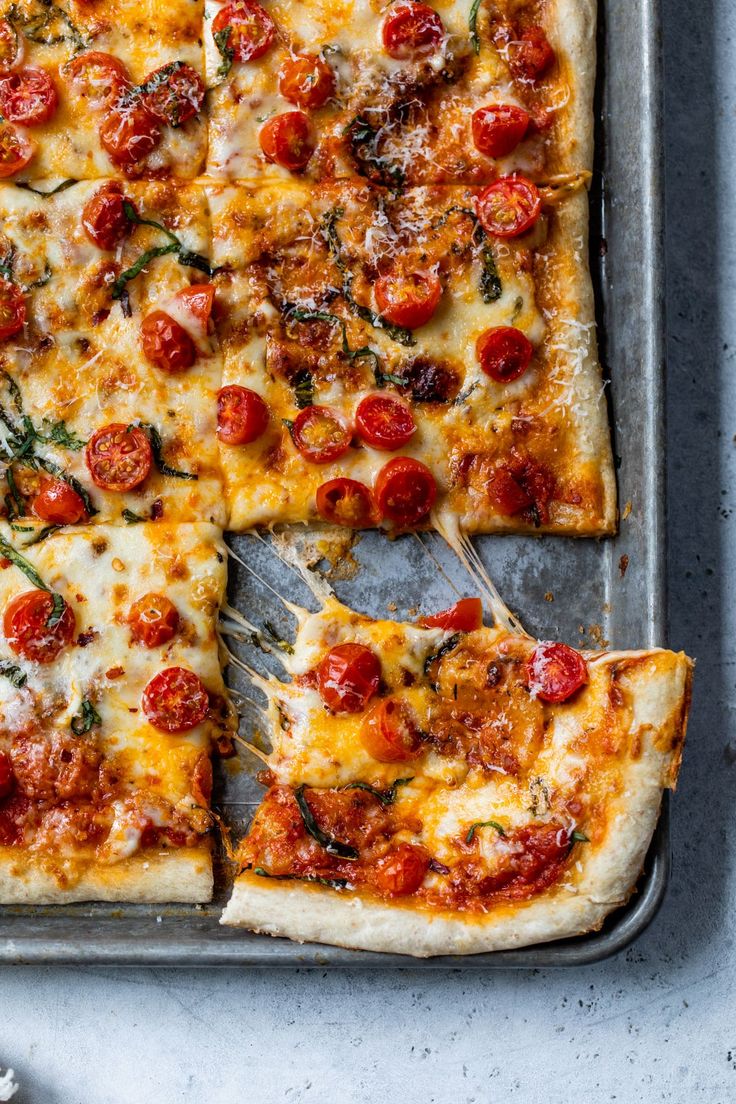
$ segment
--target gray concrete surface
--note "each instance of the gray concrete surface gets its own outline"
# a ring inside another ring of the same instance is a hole
[[[511,1099],[527,1102],[678,1102],[716,1104],[736,1099],[736,961],[733,908],[736,891],[733,796],[736,773],[736,697],[734,693],[736,558],[730,551],[736,535],[736,306],[736,241],[732,178],[736,161],[736,56],[733,0],[666,0],[670,421],[671,643],[693,651],[699,661],[693,719],[680,791],[674,804],[674,878],[667,902],[655,924],[627,954],[597,967],[561,972],[340,974],[137,971],[8,970],[0,974],[0,1065],[13,1064],[22,1085],[17,1104],[149,1104],[308,1101],[354,1104],[396,1099],[411,1104],[493,1104]]]

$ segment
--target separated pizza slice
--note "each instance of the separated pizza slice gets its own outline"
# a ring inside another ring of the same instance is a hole
[[[206,38],[211,120],[207,174],[231,180],[256,180],[301,173],[314,180],[359,176],[392,188],[441,183],[486,183],[498,176],[520,170],[536,179],[591,169],[595,5],[564,0],[532,0],[528,3],[427,3],[410,0],[381,5],[364,0],[354,3],[302,4],[249,0],[208,0]]]
[[[230,712],[220,669],[216,624],[226,582],[226,553],[219,530],[206,524],[172,526],[159,523],[133,527],[101,526],[53,536],[21,553],[15,534],[4,524],[0,533],[0,899],[4,903],[86,900],[205,901],[211,896],[212,879],[209,805],[212,776],[210,756],[214,742],[230,739]]]
[[[2,54],[0,93],[2,176],[17,180],[88,179],[113,175],[194,178],[205,164],[208,127],[202,113],[205,96],[202,26],[204,14],[203,0],[117,0],[112,4],[71,0],[5,0],[0,6],[0,50]]]
[[[611,532],[615,523],[615,486],[600,368],[597,361],[592,293],[587,267],[587,202],[584,187],[541,189],[518,175],[483,188],[418,188],[401,196],[358,182],[210,189],[214,262],[218,267],[223,378],[218,424],[232,529],[321,519],[355,528],[379,525],[399,529],[432,524],[444,531],[543,531],[587,535]]]
[[[664,789],[675,785],[686,727],[692,661],[665,650],[580,652],[560,642],[538,642],[502,627],[483,628],[480,601],[469,599],[414,624],[370,620],[329,599],[317,614],[301,613],[293,655],[283,656],[292,680],[261,682],[268,697],[272,748],[262,780],[269,787],[237,854],[240,871],[221,922],[292,938],[416,956],[479,953],[577,935],[599,928],[609,913],[626,902],[634,890],[654,830]]]

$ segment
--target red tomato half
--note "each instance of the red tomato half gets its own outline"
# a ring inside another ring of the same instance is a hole
[[[396,762],[407,761],[415,757],[421,746],[421,736],[415,714],[406,701],[396,697],[390,697],[379,700],[366,716],[361,729],[361,740],[365,748],[372,757],[381,762]]]
[[[209,696],[206,688],[198,676],[190,670],[176,666],[162,670],[150,680],[144,689],[141,701],[144,714],[151,725],[161,731],[173,734],[191,730],[204,720],[209,710]]]
[[[279,75],[279,91],[286,100],[304,110],[314,110],[320,108],[335,93],[335,77],[331,68],[323,58],[315,55],[299,55],[285,60]]]
[[[393,451],[404,446],[416,431],[416,427],[411,411],[407,405],[399,400],[385,395],[374,394],[365,397],[360,403],[356,412],[356,428],[361,438],[369,445],[379,450]]]
[[[111,424],[96,431],[86,446],[86,462],[94,483],[102,489],[117,492],[128,492],[142,484],[149,474],[153,461],[152,449],[147,435],[140,427],[117,424]]]
[[[117,101],[122,91],[131,84],[127,68],[124,63],[112,55],[97,51],[89,51],[78,55],[65,65],[63,71],[70,79],[73,89],[79,97],[84,99],[88,108],[94,111],[102,110]]]
[[[383,516],[399,526],[411,526],[426,518],[435,502],[437,487],[432,471],[419,461],[405,456],[390,460],[382,469],[377,476],[374,492],[378,506]]]
[[[177,293],[177,299],[189,312],[202,328],[206,329],[212,313],[216,291],[215,285],[210,284],[196,284],[185,288]]]
[[[494,471],[487,484],[486,490],[492,503],[503,516],[514,516],[531,506],[534,499],[506,467],[502,466]]]
[[[7,121],[29,127],[40,125],[49,121],[55,112],[58,104],[58,95],[52,80],[45,70],[27,67],[0,78],[0,112]]]
[[[0,22],[0,72],[6,73],[20,65],[23,59],[25,49],[22,35],[16,29],[10,21],[3,18]]]
[[[541,198],[538,190],[532,182],[521,176],[510,176],[500,178],[482,191],[476,200],[476,209],[479,220],[487,233],[500,238],[512,238],[524,233],[535,224],[541,213]]]
[[[390,897],[406,896],[414,893],[421,887],[429,867],[429,855],[423,847],[405,843],[400,843],[377,861],[372,873],[375,887],[380,894]]]
[[[174,374],[190,368],[195,362],[197,353],[194,342],[188,333],[178,322],[165,312],[157,310],[145,317],[140,328],[142,346],[145,357],[161,370]]]
[[[72,609],[64,602],[62,616],[50,627],[48,623],[54,612],[54,596],[48,591],[37,589],[20,594],[10,601],[4,612],[3,627],[8,646],[15,654],[32,661],[40,663],[51,663],[71,641],[75,633],[76,621]]]
[[[169,64],[156,70],[147,77],[144,83],[150,89],[142,95],[142,102],[149,112],[158,120],[173,127],[179,127],[197,115],[201,110],[205,95],[205,86],[199,74],[190,65],[180,64],[174,67]]]
[[[149,648],[158,647],[170,641],[175,634],[179,625],[179,615],[175,606],[166,596],[156,593],[148,593],[134,602],[129,611],[128,619],[134,640]]]
[[[463,598],[450,607],[435,614],[420,619],[420,624],[426,627],[435,628],[456,632],[470,632],[481,628],[483,621],[483,609],[481,600],[477,598]]]
[[[217,398],[217,435],[219,440],[226,444],[235,445],[249,444],[258,439],[265,431],[268,425],[270,416],[267,404],[257,392],[238,385],[229,385],[220,389]]]
[[[380,313],[390,323],[410,329],[416,329],[427,323],[435,312],[442,294],[442,286],[438,276],[433,273],[414,273],[404,274],[398,273],[379,277],[375,284],[375,294]]]
[[[0,276],[0,340],[5,340],[21,331],[26,321],[26,310],[25,299],[21,290],[18,285]]]
[[[346,643],[335,647],[323,658],[317,670],[319,692],[325,704],[335,713],[357,713],[363,711],[379,686],[381,675],[381,667],[379,659],[369,647],[355,643]]]
[[[10,795],[14,788],[15,781],[12,763],[10,756],[4,751],[0,751],[0,801],[2,801]]]
[[[588,681],[587,665],[580,653],[563,643],[541,642],[534,650],[527,664],[527,683],[532,694],[544,701],[556,703],[567,700]]]
[[[293,172],[299,171],[305,168],[315,150],[311,140],[309,120],[303,112],[295,111],[274,116],[265,123],[259,132],[259,140],[262,151],[267,160],[275,163]]]
[[[58,525],[66,525],[78,523],[86,517],[86,511],[84,502],[80,495],[67,483],[59,478],[46,481],[32,503],[33,512],[41,519],[51,524]]]
[[[526,135],[530,120],[528,113],[522,108],[508,104],[497,104],[476,110],[472,117],[472,130],[474,144],[479,151],[493,158],[501,158],[511,153]]]
[[[0,121],[0,178],[10,177],[25,168],[36,154],[36,146],[29,138],[22,134],[14,127],[7,123]]]
[[[109,108],[99,130],[100,143],[115,163],[124,166],[132,165],[143,160],[153,152],[163,139],[159,121],[140,103],[129,102],[118,104]]]
[[[407,60],[428,55],[434,52],[445,37],[445,29],[439,14],[432,8],[425,4],[411,0],[399,0],[389,10],[384,20],[382,32],[383,45],[389,56],[399,60]]]
[[[370,488],[357,480],[341,477],[324,482],[316,491],[316,507],[319,514],[323,519],[331,523],[356,529],[376,526],[380,520]]]
[[[245,62],[256,60],[268,51],[276,35],[276,26],[272,18],[262,6],[254,0],[234,0],[219,11],[212,23],[212,35],[222,35],[226,50],[232,50],[234,61]]]
[[[118,184],[113,182],[104,185],[87,201],[82,212],[82,224],[90,241],[100,249],[111,251],[133,230],[133,224],[125,214],[124,203],[131,203],[123,194]]]
[[[481,367],[486,374],[499,383],[508,383],[520,377],[528,368],[533,352],[533,346],[523,332],[513,327],[502,326],[489,329],[483,332],[479,337],[476,344],[476,354]]]
[[[536,81],[547,71],[555,59],[555,53],[542,28],[537,25],[533,25],[523,31],[518,40],[510,43],[508,50],[509,63],[514,75],[523,80]]]
[[[345,453],[351,444],[352,429],[341,415],[327,407],[312,405],[301,411],[294,422],[291,431],[293,441],[303,457],[311,463],[322,464],[334,461]]]

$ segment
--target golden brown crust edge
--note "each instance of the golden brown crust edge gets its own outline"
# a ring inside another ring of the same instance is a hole
[[[597,56],[596,42],[597,8],[595,0],[551,0],[544,23],[547,35],[563,64],[563,68],[570,91],[570,99],[564,111],[561,139],[555,160],[569,173],[592,170],[594,142],[594,116],[593,109]]]

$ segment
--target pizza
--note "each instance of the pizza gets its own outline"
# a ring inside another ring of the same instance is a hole
[[[0,899],[6,903],[90,900],[206,902],[212,893],[211,753],[229,748],[232,718],[221,673],[216,626],[226,580],[226,553],[219,530],[207,524],[171,525],[160,522],[135,526],[107,525],[79,527],[24,548],[6,523],[0,531],[0,611]]]
[[[221,922],[296,939],[419,956],[477,953],[578,935],[595,929],[633,893],[657,819],[662,792],[676,783],[689,703],[691,663],[684,655],[661,650],[580,652],[561,642],[537,641],[499,625],[483,627],[481,600],[469,598],[415,623],[371,620],[330,599],[315,614],[299,613],[295,645],[281,659],[292,680],[259,682],[268,697],[270,753],[262,779],[267,791],[237,852],[239,874]]]

